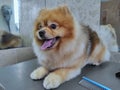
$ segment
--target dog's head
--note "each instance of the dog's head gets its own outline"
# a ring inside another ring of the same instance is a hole
[[[61,43],[67,42],[74,37],[74,24],[72,15],[70,11],[67,7],[68,6],[60,6],[62,7],[58,7],[53,9],[42,9],[39,14],[35,22],[34,31],[34,36],[36,43],[40,46],[42,50],[49,50],[55,48],[61,47]]]

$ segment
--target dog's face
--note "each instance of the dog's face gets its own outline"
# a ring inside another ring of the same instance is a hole
[[[53,9],[42,9],[40,12],[40,13],[35,22],[34,32],[34,36],[36,43],[40,46],[42,50],[49,50],[55,48],[61,47],[61,43],[67,42],[74,37],[74,27],[73,18],[69,10],[66,6],[62,6],[64,7],[60,7]]]

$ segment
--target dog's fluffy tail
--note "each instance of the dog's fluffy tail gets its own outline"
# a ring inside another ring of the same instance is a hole
[[[115,29],[110,25],[112,24],[107,24],[109,25],[101,25],[100,28],[100,37],[107,48],[112,52],[118,52],[119,51],[117,41],[117,37],[115,31]]]

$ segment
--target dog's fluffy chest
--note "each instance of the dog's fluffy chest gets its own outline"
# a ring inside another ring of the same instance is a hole
[[[75,57],[72,55],[72,51],[71,53],[69,53],[61,55],[57,53],[45,54],[41,54],[42,58],[40,57],[38,57],[39,61],[40,64],[45,67],[51,70],[58,69],[56,68],[66,67],[71,64],[73,64],[73,63],[72,59],[73,60],[72,56]],[[43,58],[43,56],[44,56],[44,57]]]
[[[78,57],[79,59],[82,54],[85,46],[86,45],[82,44],[77,46],[80,48],[77,48],[77,47],[70,51],[71,50],[67,50],[70,52],[66,52],[64,48],[64,51],[63,49],[61,54],[60,52],[54,53],[56,52],[52,53],[53,52],[49,53],[44,53],[41,51],[39,49],[39,52],[37,48],[37,51],[35,48],[34,51],[35,51],[38,58],[39,63],[43,66],[49,69],[50,70],[52,70],[63,67],[69,67],[73,65],[78,62]]]

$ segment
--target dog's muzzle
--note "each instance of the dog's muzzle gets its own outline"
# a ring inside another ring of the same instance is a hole
[[[39,37],[42,39],[43,39],[47,38],[45,36],[45,31],[43,30],[38,32],[39,33]]]

